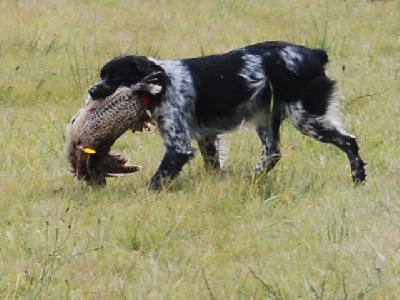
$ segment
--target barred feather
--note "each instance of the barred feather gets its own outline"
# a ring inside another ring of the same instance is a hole
[[[111,148],[117,139],[128,130],[141,131],[148,119],[146,112],[146,108],[142,106],[139,95],[129,88],[122,87],[112,95],[104,99],[98,100],[87,99],[85,106],[74,116],[67,127],[67,137],[65,147],[65,152],[73,173],[79,180],[84,180],[90,185],[106,185],[106,177],[117,174],[132,173],[140,170],[142,167],[135,165],[126,165],[128,159],[123,155],[110,153]],[[83,151],[86,147],[95,150],[96,154],[88,154]]]

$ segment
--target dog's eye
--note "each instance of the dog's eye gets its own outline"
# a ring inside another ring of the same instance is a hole
[[[120,81],[120,77],[118,73],[112,73],[109,78],[111,78],[109,79],[113,82],[117,82]]]

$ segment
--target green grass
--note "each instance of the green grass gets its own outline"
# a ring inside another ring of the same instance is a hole
[[[400,161],[399,157],[400,73],[400,6],[398,1],[260,1],[252,0],[184,1],[7,1],[0,2],[0,112],[2,116],[0,123],[0,299],[393,299],[400,295]],[[145,166],[141,172],[109,180],[106,189],[92,190],[71,176],[64,154],[65,128],[71,117],[84,103],[87,88],[97,80],[99,67],[108,59],[122,53],[152,55],[161,59],[186,57],[221,52],[259,41],[278,39],[325,48],[330,56],[329,74],[339,82],[347,128],[358,137],[362,157],[367,161],[368,183],[364,186],[354,189],[346,156],[335,148],[301,136],[287,121],[282,127],[282,149],[284,157],[273,171],[260,179],[251,178],[251,171],[259,159],[260,144],[253,129],[246,126],[227,136],[231,146],[230,165],[225,173],[206,173],[198,156],[168,190],[154,195],[146,189],[146,183],[156,169],[163,153],[161,139],[156,135],[127,133],[116,144],[115,151],[124,151],[133,162]]]

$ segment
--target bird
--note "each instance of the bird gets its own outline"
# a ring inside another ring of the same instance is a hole
[[[143,103],[141,94],[133,88],[127,87],[121,87],[111,95],[103,99],[94,101],[90,96],[86,99],[84,107],[79,110],[71,120],[67,126],[66,132],[65,153],[73,174],[79,180],[84,180],[88,186],[106,186],[106,177],[118,176],[120,174],[133,173],[141,170],[143,168],[138,165],[127,165],[128,158],[121,154],[114,154],[110,153],[112,147],[118,138],[128,130],[137,131],[141,131],[146,128],[150,118]]]

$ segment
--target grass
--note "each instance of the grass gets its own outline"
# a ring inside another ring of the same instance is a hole
[[[400,137],[398,128],[400,87],[400,33],[398,1],[258,1],[254,0],[178,1],[8,1],[0,2],[1,15],[0,40],[0,156],[0,298],[9,299],[396,299],[400,291],[400,241],[398,230],[400,219],[400,163],[398,148]],[[253,128],[245,127],[227,137],[231,146],[230,165],[224,174],[206,172],[198,156],[168,190],[157,194],[147,191],[146,185],[164,152],[158,135],[126,133],[117,143],[114,149],[126,152],[134,162],[145,166],[141,172],[110,181],[106,189],[93,191],[71,177],[63,152],[66,126],[71,116],[83,105],[87,88],[97,80],[99,67],[108,59],[121,53],[152,55],[161,59],[187,57],[226,51],[247,44],[276,38],[327,49],[330,56],[329,72],[339,83],[347,128],[358,136],[362,156],[367,162],[368,184],[354,189],[346,157],[336,148],[320,144],[302,136],[286,121],[282,127],[283,159],[271,173],[256,181],[250,174],[258,159],[260,146]]]

